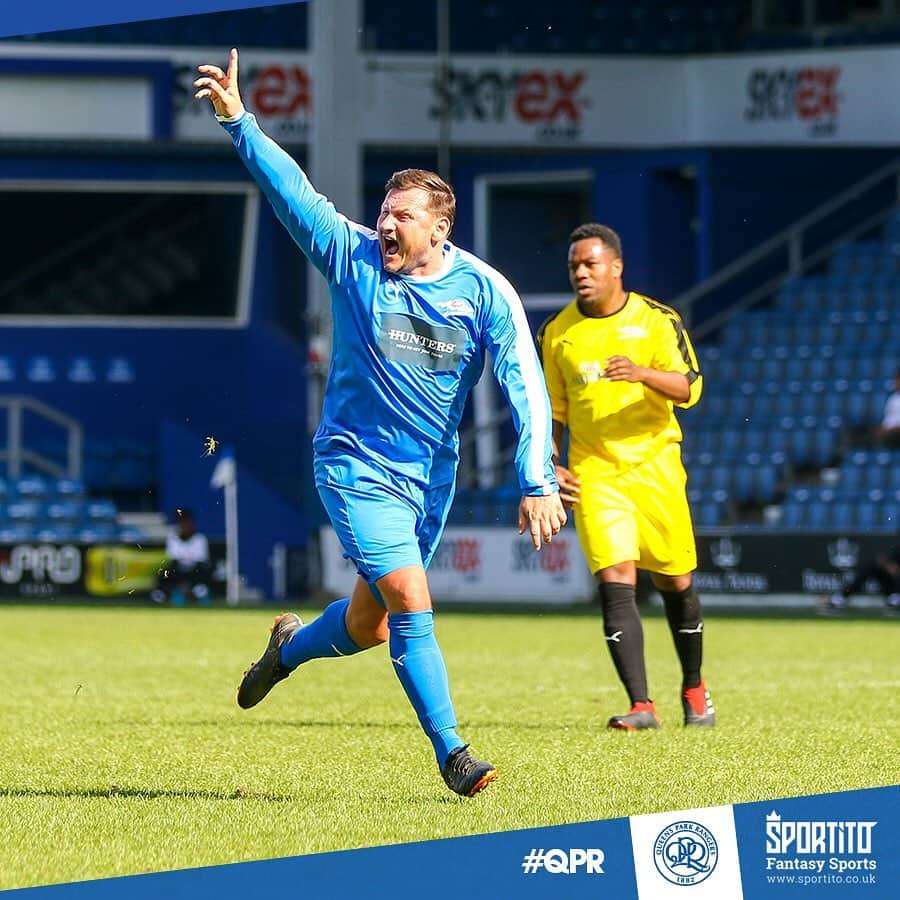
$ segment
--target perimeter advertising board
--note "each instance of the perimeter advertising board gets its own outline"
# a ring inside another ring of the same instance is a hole
[[[70,597],[114,598],[144,600],[155,585],[157,576],[166,561],[165,547],[161,545],[105,544],[89,545],[72,542],[21,542],[0,545],[0,599],[51,599]],[[220,542],[209,542],[215,582],[221,582],[224,565],[224,545]]]

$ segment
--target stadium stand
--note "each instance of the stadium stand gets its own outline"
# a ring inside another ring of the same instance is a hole
[[[857,449],[880,419],[898,362],[898,339],[891,326],[900,317],[900,292],[896,283],[900,260],[900,215],[898,211],[888,220],[881,239],[844,244],[833,254],[827,272],[784,282],[772,307],[739,315],[724,327],[720,343],[700,348],[708,391],[704,402],[685,421],[685,452],[692,490],[719,489],[718,499],[699,492],[694,500],[698,521],[715,522],[716,514],[705,507],[719,507],[718,524],[759,520],[754,514],[770,505],[767,523],[781,528],[895,530],[900,519],[900,453]]]
[[[897,43],[900,33],[896,19],[867,10],[857,15],[850,0],[820,0],[811,6],[800,0],[783,0],[763,5],[763,19],[754,22],[754,5],[748,0],[725,0],[716,4],[697,0],[646,0],[628,5],[608,0],[564,0],[523,10],[518,0],[453,0],[450,12],[450,45],[455,52],[478,53],[581,54],[682,54],[789,49],[819,46],[830,47]],[[230,46],[238,34],[244,47],[307,49],[309,44],[308,12],[305,2],[200,15],[31,35],[21,39],[59,42],[179,46]],[[417,5],[415,29],[395,27],[409,14],[406,0],[364,0],[362,49],[385,52],[430,52],[437,46],[437,3],[427,2]]]
[[[135,541],[144,538],[144,531],[131,525],[119,527],[119,511],[115,502],[108,498],[90,497],[82,480],[68,478],[51,478],[30,474],[16,479],[0,478],[0,542],[45,541],[49,542],[68,541],[94,542],[110,540]]]
[[[490,0],[486,2],[452,2],[450,44],[455,51],[477,53],[579,54],[584,53],[707,53],[738,49],[750,19],[750,4],[744,0],[732,0],[711,4],[696,0],[652,0],[627,6],[613,1],[584,3],[579,0],[561,0],[550,7],[541,5],[525,10],[517,0]],[[261,12],[247,10],[74,30],[28,37],[34,39],[82,43],[230,46],[240,33],[242,46],[302,49],[308,47],[307,5],[300,3],[261,8]],[[362,49],[385,52],[429,52],[436,47],[437,17],[435,2],[418,4],[415,28],[397,28],[395,24],[409,16],[406,0],[365,0]]]
[[[900,214],[899,210],[887,221],[880,239],[844,244],[833,254],[826,272],[784,281],[771,306],[734,316],[721,331],[717,342],[698,347],[705,379],[704,399],[682,417],[684,458],[689,474],[689,498],[698,528],[763,524],[782,529],[820,529],[895,530],[900,522],[900,452],[859,448],[881,416],[900,358],[900,337],[890,327],[900,319]],[[518,497],[508,483],[489,492],[489,499],[480,502],[478,490],[460,490],[451,520],[458,524],[491,524],[514,521]]]
[[[0,398],[7,411],[0,455],[4,477],[0,477],[0,542],[141,540],[145,535],[144,530],[120,519],[119,500],[129,504],[133,492],[143,492],[155,486],[156,476],[152,452],[135,441],[115,440],[88,440],[82,453],[81,430],[77,422],[45,404],[16,395]],[[45,432],[61,424],[66,428],[62,436],[47,437]],[[33,429],[39,436],[29,440],[28,433]]]

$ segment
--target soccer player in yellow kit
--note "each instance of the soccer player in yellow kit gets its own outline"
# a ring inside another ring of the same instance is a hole
[[[537,338],[551,402],[556,473],[564,502],[572,509],[581,547],[598,584],[606,641],[631,703],[630,712],[610,718],[608,727],[630,730],[660,727],[654,705],[648,694],[642,627],[635,596],[637,568],[647,570],[661,594],[683,673],[682,700],[685,725],[714,726],[716,716],[701,674],[703,619],[691,572],[696,568],[696,547],[686,493],[686,474],[680,454],[681,431],[672,406],[690,407],[699,400],[703,386],[696,355],[678,314],[669,307],[622,287],[623,258],[619,236],[607,226],[592,223],[580,226],[570,235],[568,269],[576,300],[543,323]],[[559,464],[559,452],[566,428],[570,434],[568,468]]]

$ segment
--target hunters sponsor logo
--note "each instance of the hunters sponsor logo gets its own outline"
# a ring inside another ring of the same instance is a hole
[[[378,342],[378,348],[386,359],[423,366],[436,371],[452,371],[458,368],[466,342],[466,332],[462,330],[433,324],[407,315],[390,313],[383,316]]]
[[[492,123],[516,123],[537,128],[537,137],[549,139],[575,139],[581,134],[583,112],[589,103],[583,92],[587,76],[585,70],[535,69],[508,72],[497,69],[466,69],[451,66],[443,81],[438,80],[433,83],[435,102],[428,114],[436,119],[448,114],[452,120]]]
[[[842,69],[838,66],[793,68],[753,69],[747,79],[747,106],[743,117],[750,122],[783,122],[796,121],[805,126],[810,136],[833,136],[838,130],[841,97],[837,91]]]
[[[827,877],[829,873],[846,881],[857,881],[847,877],[846,873],[871,872],[877,870],[877,860],[873,858],[873,836],[877,821],[783,820],[774,809],[766,818],[766,854],[765,867],[768,872],[802,872]],[[874,881],[873,875],[865,883]]]

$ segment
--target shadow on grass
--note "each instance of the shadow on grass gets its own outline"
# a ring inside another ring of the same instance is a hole
[[[407,723],[332,721],[300,721],[274,718],[237,721],[228,721],[224,719],[186,721],[182,719],[173,719],[170,724],[177,724],[179,728],[188,727],[206,728],[211,727],[220,728],[224,725],[240,728],[280,727],[295,729],[319,728],[348,730],[361,729],[375,729],[385,731],[404,730],[417,735],[415,719]],[[509,728],[540,731],[549,729],[547,721],[523,722],[510,718],[505,720],[489,721],[465,721],[460,724],[464,728]],[[155,721],[151,723],[145,721],[116,719],[116,726],[124,725],[134,728],[160,724]],[[93,720],[98,727],[108,727],[110,722],[102,720]],[[570,723],[564,723],[560,728],[564,727]]]
[[[330,803],[334,800],[331,795],[318,790],[304,794],[274,794],[238,788],[234,791],[166,790],[111,785],[109,789],[93,788],[80,789],[17,787],[0,787],[0,798],[25,799],[49,798],[60,799],[110,799],[123,798],[141,801],[163,799],[185,800],[189,801],[208,800],[229,802],[240,801],[263,801],[275,803]],[[367,802],[378,802],[415,808],[447,803],[468,803],[468,798],[447,793],[437,774],[434,784],[434,790],[420,796],[412,795],[401,797],[388,793],[376,793],[367,798]]]
[[[48,797],[56,798],[109,799],[120,797],[139,800],[168,799],[234,801],[235,800],[262,800],[274,802],[293,802],[299,799],[292,795],[278,795],[238,788],[231,792],[219,791],[164,790],[111,785],[108,789],[98,788],[67,789],[59,788],[0,787],[0,797],[21,798],[31,798]]]

